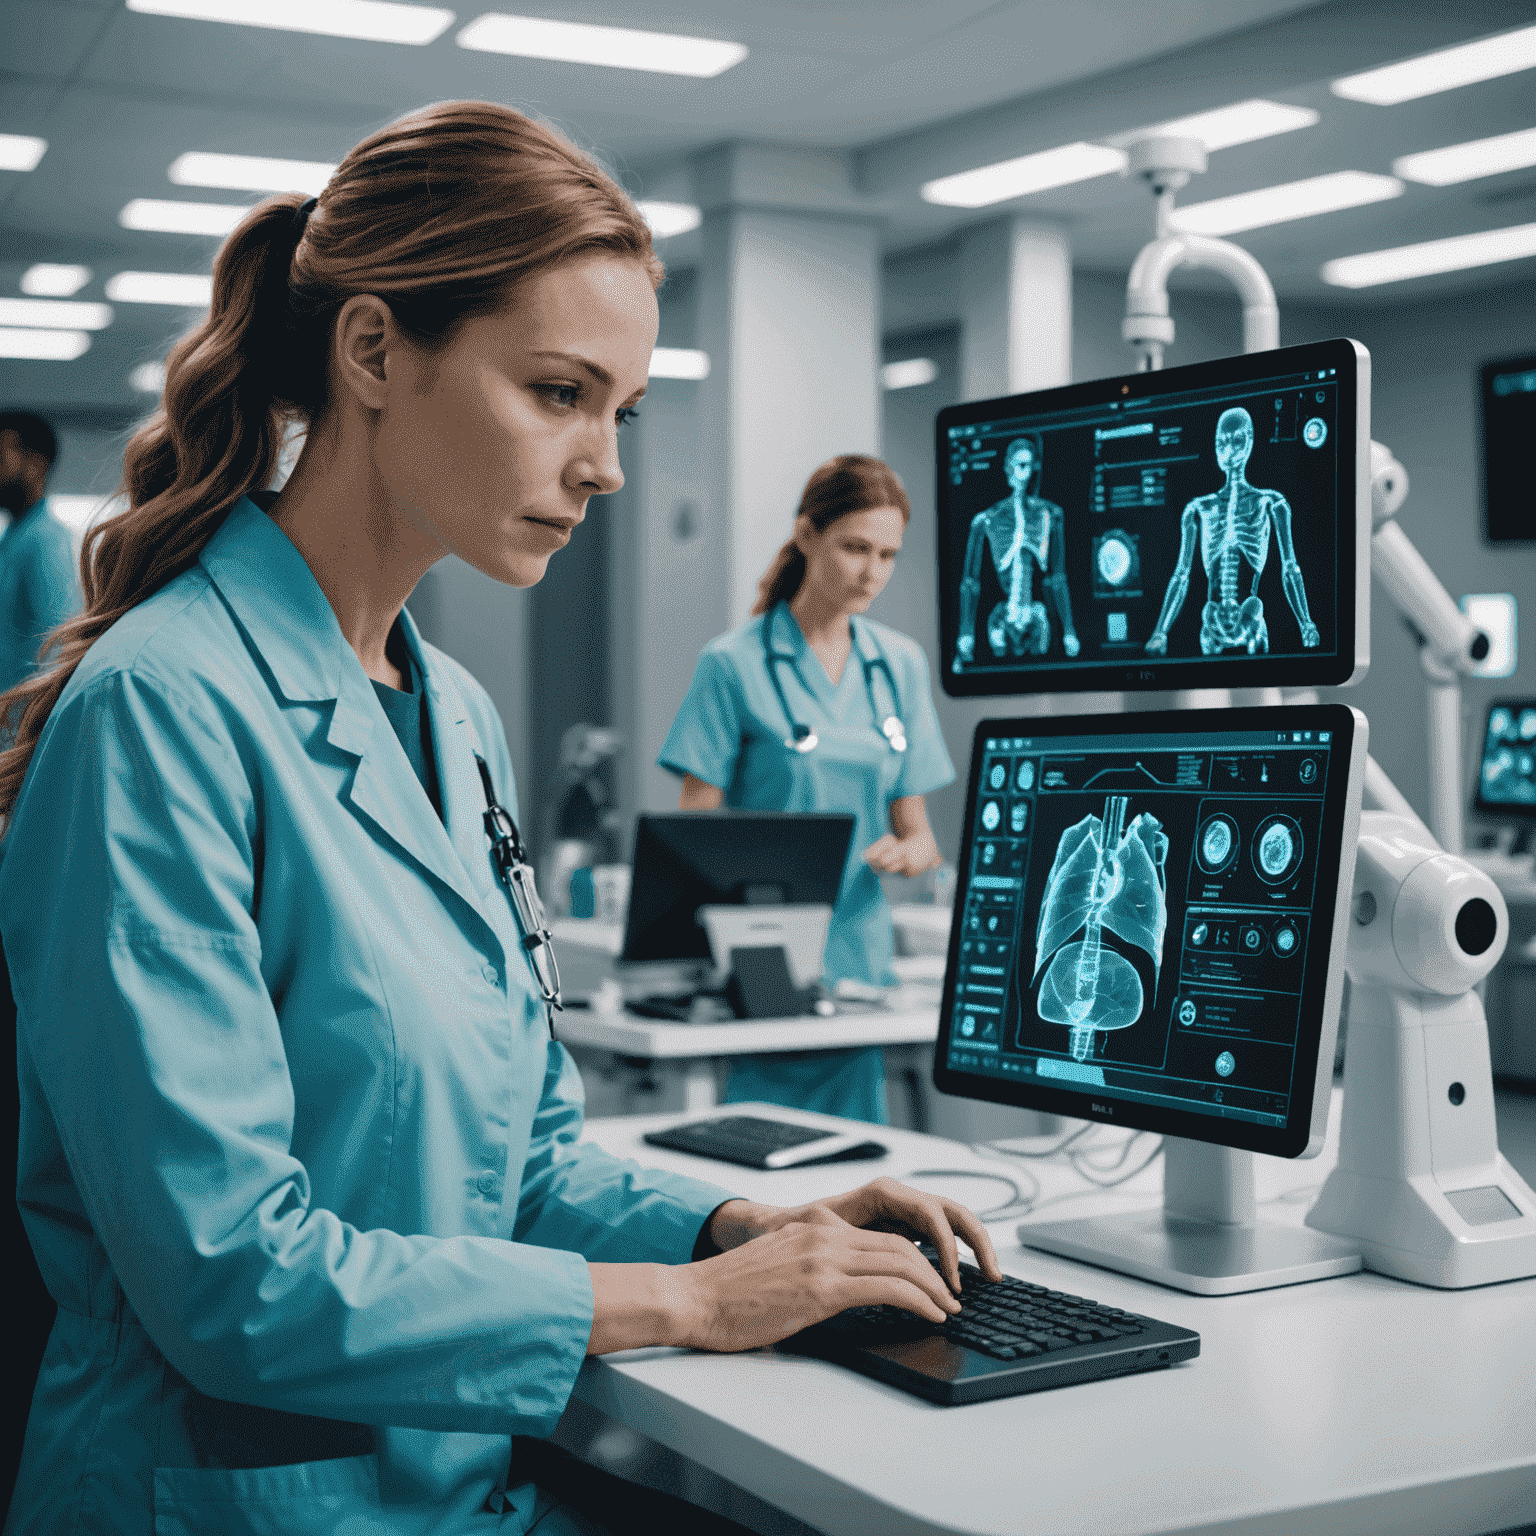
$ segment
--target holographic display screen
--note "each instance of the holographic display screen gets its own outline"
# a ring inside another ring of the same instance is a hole
[[[1496,700],[1489,707],[1475,800],[1475,809],[1489,816],[1536,820],[1536,699]]]
[[[1354,665],[1355,365],[1350,343],[1323,344],[952,408],[940,414],[937,448],[942,676],[947,690],[956,694],[1347,681]]]
[[[1148,1112],[1173,1111],[1275,1130],[1310,1112],[1337,888],[1352,716],[1340,705],[1240,712],[1253,727],[1229,728],[1232,712],[1199,712],[1197,727],[1168,726],[1178,714],[1121,717],[1126,728],[1078,734],[1054,734],[1040,719],[985,722],[977,741],[939,1052],[951,1093],[983,1081],[1017,1089],[1007,1101],[1037,1105],[1045,1089],[1088,1095],[1097,1110],[1114,1103],[1118,1121],[1155,1128]]]

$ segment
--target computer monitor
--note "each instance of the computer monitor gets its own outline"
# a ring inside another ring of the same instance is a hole
[[[625,962],[710,960],[709,937],[695,919],[700,906],[744,903],[766,905],[835,904],[844,874],[855,818],[849,814],[722,810],[638,816],[629,906],[622,958]]]
[[[1320,1151],[1327,1123],[1366,752],[1366,718],[1344,705],[985,720],[976,729],[933,1080],[942,1092],[1153,1132],[1188,1142],[1296,1158]],[[1055,1250],[1169,1283],[1166,1259],[1117,1251],[1112,1217],[1020,1228],[1021,1241],[1071,1227]],[[1168,1236],[1159,1212],[1154,1247]],[[1247,1289],[1228,1284],[1186,1289]]]
[[[1536,352],[1488,363],[1480,371],[1484,474],[1484,522],[1486,539],[1491,543],[1530,543],[1536,539],[1536,521],[1531,496],[1528,445],[1536,434]]]
[[[997,695],[1029,692],[1343,685],[1359,680],[1369,664],[1369,353],[1355,341],[1341,339],[945,408],[936,420],[941,678],[953,695]]]
[[[1489,707],[1474,799],[1474,811],[1486,817],[1523,823],[1518,836],[1520,853],[1529,844],[1531,825],[1536,823],[1536,698],[1494,700]]]

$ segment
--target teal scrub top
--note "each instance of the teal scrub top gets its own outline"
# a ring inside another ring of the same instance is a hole
[[[401,620],[427,699],[445,819],[439,820],[305,560],[256,503],[242,498],[192,567],[123,617],[88,652],[47,721],[10,822],[0,874],[0,928],[18,1005],[19,1202],[42,1273],[60,1308],[35,1389],[8,1533],[374,1533],[564,1532],[571,1528],[510,1462],[510,1435],[548,1436],[559,1419],[584,1356],[593,1312],[586,1260],[684,1263],[725,1189],[641,1168],[581,1143],[583,1088],[568,1052],[553,1042],[484,833],[476,751],[486,756],[500,799],[517,806],[504,730],[484,690]]]
[[[35,670],[40,646],[49,633],[80,610],[82,601],[69,531],[50,514],[46,497],[25,510],[0,533],[0,692],[16,686]]]
[[[850,620],[854,646],[837,685],[833,685],[786,603],[710,643],[701,654],[691,686],[659,754],[659,765],[679,775],[688,773],[723,790],[727,807],[757,810],[847,812],[857,818],[826,949],[825,972],[829,979],[849,978],[878,985],[895,984],[893,923],[876,873],[862,858],[865,849],[889,832],[889,806],[897,798],[932,793],[956,777],[933,709],[926,657],[916,641],[859,616]],[[776,669],[795,722],[807,725],[820,737],[816,750],[802,754],[784,745],[793,728],[771,682],[765,661],[764,626],[770,622],[774,650],[787,658]],[[907,751],[895,753],[879,727],[893,706],[906,726]],[[864,661],[884,656],[900,697],[891,701],[883,672],[875,668],[867,688]]]
[[[928,794],[955,778],[932,704],[926,657],[916,641],[862,617],[851,618],[853,649],[836,686],[810,647],[787,604],[709,643],[659,756],[661,766],[723,789],[727,806],[741,809],[852,812],[855,824],[827,943],[824,970],[827,978],[893,985],[894,929],[878,876],[862,857],[865,848],[890,831],[889,806],[898,797]],[[883,1051],[871,1049],[734,1058],[724,1101],[764,1101],[879,1123],[887,1122]],[[788,718],[767,670],[763,627],[771,623],[772,650],[786,658],[776,668],[793,720]],[[908,748],[894,752],[880,726],[893,708],[905,725]],[[820,744],[807,754],[785,745],[795,723],[811,726]],[[892,700],[884,671],[864,663],[883,656],[900,696]]]

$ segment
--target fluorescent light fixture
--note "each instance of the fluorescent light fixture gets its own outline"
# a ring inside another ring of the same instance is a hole
[[[22,326],[53,329],[64,328],[87,330],[100,330],[109,326],[114,315],[110,305],[91,302],[34,298],[0,298],[0,326]]]
[[[481,15],[458,33],[456,41],[462,48],[556,61],[707,78],[717,76],[747,58],[748,48],[737,42],[494,13]]]
[[[1536,25],[1452,47],[1332,81],[1331,91],[1338,97],[1375,105],[1392,105],[1536,67]]]
[[[926,182],[921,189],[922,199],[938,205],[971,208],[980,207],[1123,170],[1127,161],[1123,150],[1103,145],[1078,142]]]
[[[107,280],[105,291],[108,298],[117,302],[160,304],[186,308],[206,308],[211,304],[212,280],[209,275],[129,271],[116,274]]]
[[[1123,149],[1138,139],[1153,136],[1174,136],[1200,139],[1210,152],[1311,126],[1319,120],[1320,113],[1312,109],[1259,99],[1253,99],[1114,136],[1106,142]]]
[[[649,377],[699,381],[707,378],[710,370],[710,360],[707,353],[699,350],[656,347],[653,352],[649,368]]]
[[[1528,257],[1536,255],[1536,223],[1520,225],[1339,258],[1326,262],[1321,269],[1322,280],[1336,287],[1360,288]]]
[[[22,275],[19,285],[23,293],[40,297],[68,298],[75,294],[91,280],[92,270],[86,266],[39,263],[28,268]]]
[[[937,377],[938,369],[933,359],[923,357],[887,363],[881,370],[881,380],[883,388],[889,391],[921,386],[931,383]]]
[[[428,44],[441,35],[454,20],[453,10],[384,0],[127,0],[127,10],[143,14],[219,22],[354,39],[416,45]]]
[[[133,199],[119,213],[119,224],[128,229],[225,237],[250,210],[250,206],[147,199]]]
[[[136,365],[128,375],[129,384],[136,392],[158,395],[162,392],[165,383],[166,371],[164,363],[156,360],[151,360]]]
[[[1393,164],[1393,173],[1407,180],[1433,186],[1446,186],[1536,165],[1536,129],[1529,129],[1400,157]]]
[[[0,134],[0,170],[28,172],[36,168],[47,148],[47,141],[41,138],[20,135]]]
[[[80,357],[90,347],[90,336],[83,330],[34,329],[16,329],[0,326],[0,357],[22,359],[68,361]]]
[[[1184,232],[1221,236],[1395,198],[1404,191],[1403,183],[1393,177],[1354,171],[1343,171],[1177,208],[1172,216],[1173,227]]]
[[[188,152],[179,156],[168,169],[168,179],[179,185],[274,193],[301,192],[309,196],[318,196],[336,169],[335,165],[326,163],[204,152]]]
[[[700,226],[702,219],[701,209],[693,205],[681,203],[653,200],[642,200],[636,205],[650,228],[654,238],[663,239],[691,231]]]

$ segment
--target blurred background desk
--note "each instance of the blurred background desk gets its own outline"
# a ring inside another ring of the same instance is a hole
[[[905,1082],[907,1071],[926,1073],[938,1024],[937,999],[925,988],[925,1006],[898,1006],[888,1011],[820,1017],[739,1020],[716,1023],[676,1023],[643,1018],[621,1012],[571,1008],[559,1015],[556,1030],[582,1067],[591,1101],[599,1096],[602,1086],[615,1086],[626,1098],[693,1112],[715,1106],[729,1057],[801,1050],[848,1049],[876,1045],[887,1049],[888,1074]],[[606,1071],[617,1080],[614,1084],[593,1083],[594,1070],[600,1079]],[[907,1105],[908,1115],[921,1120],[922,1111]]]
[[[1484,1003],[1488,1024],[1492,1070],[1499,1082],[1529,1090],[1536,1089],[1536,874],[1530,855],[1515,857],[1493,850],[1471,850],[1464,856],[1494,880],[1509,907],[1510,937],[1505,954],[1484,985]]]

